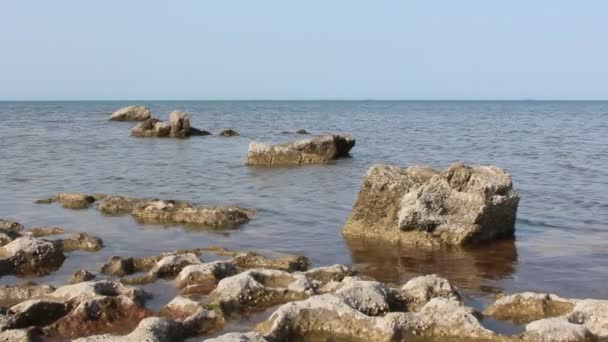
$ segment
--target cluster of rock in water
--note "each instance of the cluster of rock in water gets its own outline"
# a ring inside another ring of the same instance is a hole
[[[309,269],[310,261],[304,256],[285,256],[274,258],[251,252],[234,252],[214,247],[167,252],[148,257],[113,256],[96,271],[76,270],[66,285],[56,288],[49,285],[24,284],[0,287],[0,341],[33,341],[41,339],[72,339],[76,341],[181,341],[189,337],[217,335],[208,341],[392,341],[596,341],[608,339],[608,300],[564,299],[553,294],[521,293],[499,298],[481,313],[464,305],[462,295],[455,286],[437,275],[418,276],[401,285],[386,284],[358,275],[347,266],[339,265]],[[513,235],[519,197],[508,174],[495,166],[472,166],[456,163],[443,171],[417,166],[405,168],[378,164],[368,171],[352,211],[343,228],[345,237],[383,240],[388,243],[431,246],[476,244]],[[68,209],[84,209],[94,206],[105,215],[131,215],[140,223],[197,225],[215,229],[237,228],[252,218],[255,211],[235,206],[203,206],[175,200],[146,199],[100,194],[62,193],[36,203],[57,203]],[[63,229],[56,227],[25,228],[16,222],[0,220],[0,275],[45,275],[60,268],[68,253],[75,250],[95,251],[104,247],[101,239],[80,232],[67,236]],[[322,164],[347,155],[356,142],[349,135],[325,135],[286,144],[270,145],[252,142],[247,157],[247,165],[281,165]],[[171,112],[168,124],[152,118],[146,107],[132,106],[113,113],[112,120],[142,121],[132,130],[132,135],[181,138],[204,133],[191,127],[188,116],[182,112]],[[180,294],[158,311],[145,307],[150,295],[137,286],[154,282],[160,279],[170,280]],[[275,311],[251,332],[219,335],[227,322],[268,309]],[[525,332],[516,336],[505,336],[487,329],[480,323],[485,316],[525,325]],[[213,252],[218,260],[204,262],[201,255]],[[228,129],[221,135],[234,136],[237,132]]]
[[[608,338],[608,301],[565,299],[552,294],[524,293],[499,298],[482,313],[464,305],[462,295],[456,287],[437,275],[415,277],[402,285],[386,284],[361,276],[347,266],[339,265],[309,269],[311,263],[306,257],[287,255],[271,257],[251,252],[235,252],[216,247],[208,247],[169,252],[147,257],[113,256],[96,271],[76,270],[67,285],[57,287],[30,283],[0,287],[0,304],[4,308],[0,314],[0,341],[35,341],[45,339],[70,339],[76,341],[180,341],[195,336],[208,341],[290,341],[294,340],[395,341],[443,341],[447,340],[480,341],[591,341]],[[7,237],[0,251],[12,265],[8,274],[39,274],[59,265],[65,257],[62,252],[75,249],[96,250],[102,247],[101,240],[79,234],[66,239],[48,240],[40,238],[46,234],[64,234],[63,230],[56,228],[25,229],[17,223],[2,220],[0,228]],[[145,306],[151,295],[135,285],[152,283],[158,279],[170,280],[180,294],[159,310],[151,310]],[[227,322],[268,309],[274,309],[273,313],[249,332],[221,333]],[[481,323],[484,315],[527,324],[524,333],[516,336],[504,336],[487,329]],[[218,260],[206,262],[202,260],[202,253],[213,253]],[[220,336],[206,339],[211,334]]]

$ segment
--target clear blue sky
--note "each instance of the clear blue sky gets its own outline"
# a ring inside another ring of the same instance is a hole
[[[323,0],[289,1],[241,0],[193,1],[112,0],[96,1],[74,0],[14,0],[0,3],[0,100],[95,99],[525,99],[608,99],[608,0],[556,0],[451,0],[385,1]]]

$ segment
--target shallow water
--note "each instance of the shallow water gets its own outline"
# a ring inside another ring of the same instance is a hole
[[[111,111],[132,103],[116,102],[0,102],[0,217],[15,220],[27,226],[60,226],[70,231],[84,231],[103,238],[106,247],[97,253],[76,252],[69,255],[61,270],[35,281],[63,284],[77,267],[95,270],[111,255],[150,255],[173,249],[215,245],[242,250],[256,249],[309,255],[315,265],[349,263],[380,280],[399,284],[418,274],[437,273],[450,279],[465,291],[471,302],[483,307],[494,292],[551,291],[562,296],[608,298],[608,141],[608,102],[232,102],[144,102],[158,118],[166,118],[171,109],[188,111],[193,126],[217,133],[225,127],[241,131],[241,137],[195,137],[188,140],[130,138],[129,130],[135,123],[107,121]],[[457,161],[496,164],[512,174],[515,187],[521,194],[515,240],[489,244],[470,250],[421,250],[410,247],[395,248],[367,241],[347,241],[339,233],[354,201],[366,170],[376,162],[401,165],[424,164],[442,168]],[[172,198],[207,204],[235,204],[257,210],[256,218],[239,229],[219,232],[136,224],[131,217],[104,217],[95,210],[65,210],[56,205],[35,205],[31,201],[62,192],[110,193],[142,197]],[[350,132],[358,140],[351,157],[328,165],[279,168],[254,168],[243,165],[250,140],[275,141],[296,140],[300,135],[283,133],[301,128],[313,133]],[[153,306],[161,306],[175,294],[170,284],[160,283],[148,286],[157,296]],[[17,277],[1,277],[0,283],[16,283]]]

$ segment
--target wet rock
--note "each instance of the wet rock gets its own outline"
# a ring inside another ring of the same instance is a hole
[[[141,276],[136,276],[128,278],[122,278],[121,281],[126,284],[143,284],[152,282],[159,278],[173,278],[178,275],[183,268],[189,265],[197,264],[201,264],[201,260],[193,253],[187,253],[183,254],[178,254],[165,256],[161,259],[145,274]]]
[[[110,120],[115,121],[143,121],[149,119],[151,116],[151,111],[147,107],[141,106],[129,106],[121,108],[116,111],[111,115]]]
[[[120,196],[110,195],[112,196],[107,196],[101,201],[97,207],[99,211],[105,214],[110,215],[119,215],[128,214],[138,205],[147,200]]]
[[[144,121],[138,124],[131,130],[130,135],[134,137],[169,137],[171,130],[171,128],[169,124],[154,118],[149,118]]]
[[[234,227],[244,223],[249,220],[250,211],[234,206],[208,207],[196,207],[187,202],[155,200],[140,204],[134,208],[131,213],[137,220],[143,223],[156,224],[161,224],[176,223],[200,225],[213,228],[221,228]]]
[[[269,258],[260,254],[252,252],[247,252],[249,253],[240,254],[234,257],[231,261],[235,266],[245,269],[259,268],[283,270],[288,272],[301,271],[306,271],[310,265],[310,261],[307,257],[303,256],[287,255],[276,258]]]
[[[394,295],[390,289],[385,285],[376,281],[366,281],[350,277],[342,280],[342,285],[335,293],[336,296],[342,299],[345,303],[358,311],[370,316],[376,316],[384,314],[390,311],[390,302]]]
[[[83,209],[87,208],[91,203],[95,202],[95,198],[89,195],[84,194],[80,193],[61,193],[56,196],[57,201],[63,208],[70,209]]]
[[[4,220],[5,219],[0,219],[0,230],[17,233],[23,230],[25,228],[19,223],[14,221]]]
[[[323,164],[337,158],[348,156],[349,151],[355,146],[355,140],[349,136],[335,135],[323,135],[311,139],[307,139],[294,142],[277,145],[269,145],[256,142],[252,142],[249,146],[247,161],[247,165],[288,165],[311,164]]]
[[[388,320],[378,317],[370,317],[354,309],[335,296],[328,294],[311,297],[305,300],[284,304],[271,315],[268,320],[260,324],[256,329],[269,341],[289,341],[304,337],[313,340],[374,341],[389,341],[398,340],[399,334],[397,327]]]
[[[178,111],[172,111],[169,116],[170,136],[178,138],[187,138],[190,134],[190,123],[188,115],[184,112]]]
[[[32,283],[25,283],[27,284],[9,285],[4,285],[0,286],[0,306],[11,306],[27,300],[44,296],[53,292],[56,289],[52,286],[48,285],[39,285]]]
[[[36,200],[32,203],[37,204],[49,204],[57,202],[55,197],[51,197],[49,198],[45,198]]]
[[[176,297],[160,310],[160,315],[164,317],[168,317],[175,320],[182,320],[188,317],[196,312],[203,307],[201,303],[186,297],[180,296]]]
[[[240,333],[230,333],[222,335],[218,337],[209,339],[205,339],[204,342],[269,342],[261,334],[256,332]]]
[[[216,261],[208,263],[189,265],[183,268],[177,276],[175,280],[177,287],[181,289],[186,293],[191,293],[208,294],[216,287],[219,280],[236,274],[237,272],[236,268],[232,263],[224,261]]]
[[[103,246],[103,242],[100,238],[91,236],[85,233],[76,233],[65,239],[57,240],[58,244],[63,251],[68,252],[77,250],[88,251],[96,251],[100,250]]]
[[[0,274],[16,274],[20,275],[29,274],[43,275],[55,270],[60,267],[63,262],[65,257],[61,249],[56,247],[54,243],[44,240],[26,236],[16,239],[8,244],[0,247]]]
[[[191,253],[198,256],[207,249],[201,248],[193,248],[195,249],[179,250],[161,253],[160,255],[142,257],[132,258],[133,257],[124,258],[117,256],[110,257],[106,263],[100,268],[100,272],[107,275],[120,276],[129,275],[138,272],[147,272],[153,269],[159,261],[168,256],[179,255]]]
[[[199,129],[192,127],[190,129],[189,135],[192,136],[206,136],[211,135],[213,134],[208,131]]]
[[[123,276],[135,273],[137,271],[135,267],[133,258],[128,258],[124,259],[119,256],[113,256],[100,268],[100,272],[107,275],[119,276]]]
[[[520,324],[529,322],[544,318],[561,316],[571,311],[575,305],[571,300],[564,299],[552,294],[525,292],[502,297],[498,299],[492,304],[484,310],[484,314],[500,320],[509,320]]]
[[[219,135],[221,136],[228,137],[238,136],[240,135],[237,131],[230,129],[226,129],[222,131],[221,131]]]
[[[422,335],[428,338],[435,338],[444,339],[448,336],[456,337],[465,340],[493,340],[499,338],[495,333],[483,327],[477,318],[478,314],[471,308],[467,307],[456,301],[443,298],[433,298],[427,304],[423,306],[419,313],[409,313],[407,319],[407,332]]]
[[[233,276],[222,279],[217,286],[209,296],[211,303],[216,303],[220,305],[225,313],[230,313],[236,311],[242,312],[252,310],[260,310],[264,308],[290,301],[303,299],[314,294],[314,285],[302,274],[289,273],[284,271],[263,269],[253,269]]]
[[[89,281],[70,285],[63,286],[47,296],[48,299],[61,301],[69,303],[73,309],[66,315],[44,328],[45,334],[52,337],[66,337],[73,338],[104,333],[126,333],[132,330],[142,319],[153,314],[143,306],[143,301],[149,296],[142,290],[125,286],[119,283],[108,281]]]
[[[25,328],[31,326],[43,326],[53,322],[58,319],[66,315],[70,308],[69,304],[62,302],[40,299],[31,299],[15,305],[10,308],[9,312],[11,315],[6,327],[9,329],[16,329]]]
[[[417,311],[432,299],[439,297],[458,302],[462,302],[462,296],[456,287],[454,286],[445,279],[434,274],[432,275],[422,276],[416,277],[410,280],[404,285],[401,288],[398,295],[403,302],[405,302],[409,311]]]
[[[305,272],[306,277],[311,280],[319,282],[324,285],[330,282],[340,282],[346,277],[355,276],[356,272],[349,267],[344,265],[337,264],[330,266],[322,267],[318,267]]]
[[[59,227],[38,227],[34,228],[31,228],[23,233],[33,237],[42,237],[52,235],[59,235],[65,233],[65,230]]]
[[[88,281],[94,280],[96,277],[95,275],[88,271],[83,269],[79,269],[72,274],[69,281],[70,284],[75,284]]]
[[[137,341],[156,342],[181,341],[183,337],[180,324],[168,318],[152,317],[142,319],[134,330],[128,334],[124,336],[108,334],[85,337],[74,340],[74,342],[133,342]]]
[[[599,339],[604,339],[608,338],[608,300],[583,299],[585,300],[577,300],[570,313],[565,316],[572,323],[584,325],[589,331]]]
[[[301,134],[305,135],[310,133],[308,132],[304,129],[300,129],[296,131],[297,134]]]
[[[514,226],[519,196],[512,188],[511,176],[495,166],[472,166],[456,163],[443,172],[424,167],[414,166],[404,169],[395,166],[377,165],[368,170],[354,207],[343,229],[343,235],[356,238],[372,238],[386,240],[390,242],[423,245],[435,245],[444,244],[453,245],[472,244],[514,235]]]
[[[587,328],[582,325],[570,323],[568,320],[562,317],[556,318],[548,318],[535,321],[526,325],[526,330],[522,337],[524,341],[543,342],[588,342],[595,341],[594,337]]]

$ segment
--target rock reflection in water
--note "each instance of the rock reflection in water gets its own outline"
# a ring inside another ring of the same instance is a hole
[[[477,293],[494,293],[502,291],[500,281],[511,276],[515,271],[515,266],[517,262],[517,253],[515,243],[512,239],[500,241],[473,248],[438,248],[434,249],[404,245],[400,246],[391,245],[381,242],[358,239],[346,238],[345,242],[351,252],[353,267],[361,273],[375,278],[380,281],[402,284],[411,278],[423,274],[430,274],[435,273],[447,278],[461,288]]]

